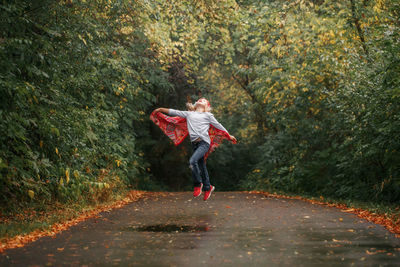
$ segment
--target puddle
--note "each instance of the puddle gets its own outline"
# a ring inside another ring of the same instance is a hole
[[[132,226],[124,229],[126,230],[142,232],[202,232],[209,231],[209,226],[198,226],[182,225],[170,224],[166,225],[162,224],[157,224],[159,225],[138,226]]]

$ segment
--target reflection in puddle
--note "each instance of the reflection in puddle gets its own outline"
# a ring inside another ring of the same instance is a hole
[[[156,224],[158,225],[138,226],[132,226],[124,229],[126,230],[142,232],[202,232],[209,231],[209,226],[200,226],[198,225],[194,226],[186,225],[166,224],[168,225],[160,224]]]

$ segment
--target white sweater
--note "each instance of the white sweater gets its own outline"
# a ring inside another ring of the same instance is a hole
[[[200,138],[205,141],[209,144],[211,143],[208,131],[211,123],[215,128],[225,131],[229,134],[227,130],[217,121],[212,113],[208,112],[186,111],[182,111],[173,109],[169,109],[169,115],[173,116],[177,116],[181,117],[186,118],[187,122],[188,129],[191,142],[195,141],[196,139]]]

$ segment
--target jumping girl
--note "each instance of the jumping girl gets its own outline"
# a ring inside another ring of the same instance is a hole
[[[193,197],[198,197],[204,190],[204,200],[208,199],[215,188],[210,182],[205,160],[212,151],[226,138],[236,144],[236,138],[228,133],[228,132],[215,118],[211,112],[211,107],[209,101],[204,98],[200,98],[195,104],[187,103],[188,111],[183,111],[165,108],[158,108],[154,110],[150,117],[174,142],[176,146],[181,143],[185,137],[189,134],[192,147],[193,153],[189,161],[189,166],[192,172],[194,187]]]

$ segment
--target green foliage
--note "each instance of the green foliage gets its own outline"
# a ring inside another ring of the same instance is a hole
[[[134,129],[133,122],[146,120],[150,105],[155,102],[155,93],[169,90],[167,75],[159,66],[158,60],[150,50],[150,43],[144,34],[142,26],[145,16],[138,16],[133,3],[93,1],[9,1],[1,6],[1,17],[6,23],[1,29],[0,117],[2,122],[0,126],[0,189],[2,207],[10,208],[32,201],[94,201],[107,199],[110,194],[123,190],[128,185],[137,186],[142,176],[147,176],[142,152],[138,147],[137,135],[141,129]]]
[[[239,141],[238,145],[223,144],[207,161],[212,182],[221,190],[250,189],[272,190],[356,200],[399,203],[400,197],[400,171],[399,106],[400,90],[399,1],[230,1],[79,1],[37,1],[10,1],[1,5],[0,48],[0,175],[0,201],[3,207],[42,201],[94,201],[106,199],[112,194],[130,186],[148,190],[191,189],[191,174],[187,164],[192,151],[188,141],[176,148],[147,117],[156,106],[184,109],[187,98],[194,100],[201,96],[209,97],[216,117]]]
[[[253,37],[254,43],[260,45],[251,47],[254,57],[244,72],[252,81],[245,89],[257,96],[259,104],[263,99],[262,108],[264,112],[264,140],[259,149],[261,155],[258,163],[242,183],[242,187],[285,191],[293,193],[322,195],[346,199],[370,200],[378,202],[400,203],[400,180],[399,141],[398,136],[400,108],[398,99],[399,69],[398,20],[395,15],[398,2],[366,3],[357,7],[354,15],[346,3],[339,1],[326,1],[317,6],[301,1],[297,4],[266,4],[265,8],[271,16],[265,17],[262,9],[259,16],[267,32],[262,38]],[[249,32],[250,36],[263,26],[255,23]],[[362,31],[357,30],[356,19]]]

